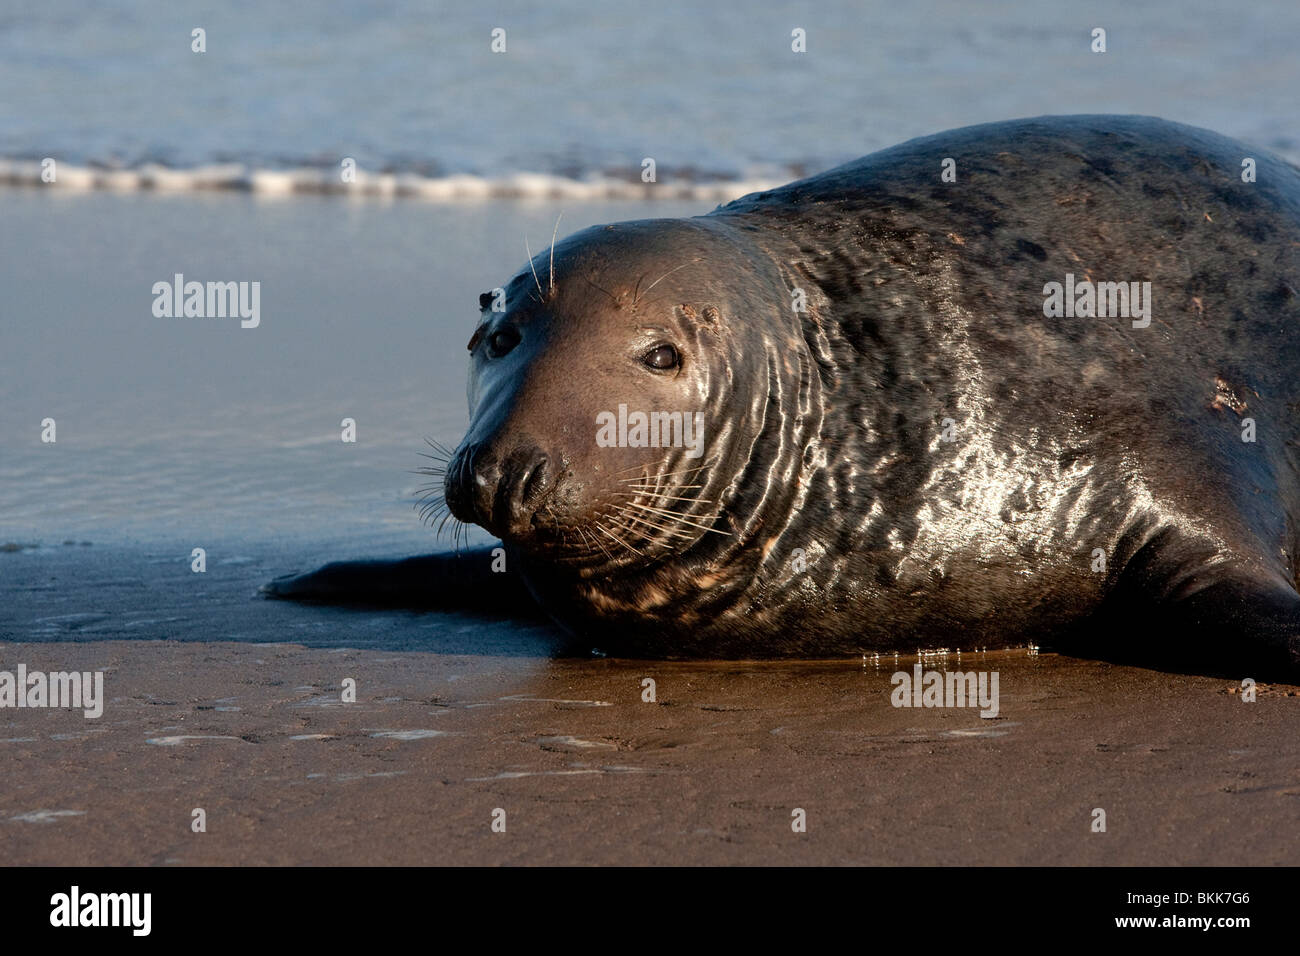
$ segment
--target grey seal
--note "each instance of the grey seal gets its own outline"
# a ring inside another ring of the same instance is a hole
[[[272,597],[504,611],[535,605],[586,644],[633,656],[812,657],[939,645],[958,649],[1036,643],[1076,653],[1172,665],[1291,669],[1300,657],[1300,606],[1294,557],[1300,542],[1300,171],[1277,157],[1208,131],[1142,116],[1066,116],[981,125],[911,141],[784,187],[747,196],[700,217],[617,223],[583,230],[535,257],[495,296],[485,294],[470,348],[469,433],[433,470],[451,517],[483,526],[504,541],[506,573],[494,573],[491,549],[383,562],[342,563],[268,585]]]

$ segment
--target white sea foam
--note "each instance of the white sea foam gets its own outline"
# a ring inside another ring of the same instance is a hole
[[[772,188],[789,179],[752,177],[724,180],[644,183],[607,177],[578,179],[545,173],[521,172],[492,177],[464,174],[428,177],[412,173],[374,173],[358,170],[354,182],[342,183],[337,170],[313,168],[275,169],[252,169],[241,164],[208,165],[185,169],[149,164],[133,169],[113,169],[57,164],[54,182],[44,182],[40,162],[0,158],[0,185],[37,187],[65,191],[151,191],[168,192],[233,191],[268,197],[333,194],[369,199],[416,199],[434,202],[478,201],[492,199],[562,199],[579,201],[613,199],[658,199],[726,202],[749,193]]]

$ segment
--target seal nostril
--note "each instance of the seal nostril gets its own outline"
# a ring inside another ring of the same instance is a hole
[[[505,473],[498,486],[493,511],[494,524],[500,529],[509,529],[517,535],[525,534],[533,528],[536,512],[551,486],[551,475],[548,456],[535,449],[526,449],[514,453],[504,469]]]
[[[550,484],[549,459],[543,453],[532,464],[524,480],[521,501],[526,506],[535,505],[545,493]]]
[[[500,491],[508,482],[504,481],[501,464],[484,444],[476,443],[465,447],[457,452],[448,468],[444,484],[448,508],[458,520],[487,526],[493,512],[493,504]]]

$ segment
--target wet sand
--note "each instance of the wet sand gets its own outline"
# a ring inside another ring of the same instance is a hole
[[[82,554],[4,554],[10,624],[43,640],[12,641],[12,625],[0,650],[2,668],[105,670],[105,712],[97,721],[62,710],[0,710],[0,759],[6,770],[0,805],[0,856],[9,864],[169,865],[238,864],[1300,864],[1300,697],[1295,686],[1260,685],[1257,703],[1242,703],[1235,682],[1017,651],[962,656],[961,668],[999,671],[1002,708],[994,720],[967,709],[900,709],[890,705],[890,675],[913,659],[798,663],[671,663],[553,657],[553,633],[541,625],[502,626],[451,615],[307,608],[256,599],[261,561],[240,565],[202,598],[141,605],[100,600],[92,613],[25,599],[40,578],[54,596],[73,566],[94,567]],[[792,809],[807,811],[807,833],[791,832]],[[206,810],[207,833],[191,833],[191,811]],[[1107,812],[1107,833],[1089,831],[1096,807]],[[340,701],[343,679],[356,679],[356,703]],[[641,700],[646,677],[656,681],[656,703]],[[491,831],[495,809],[505,810],[506,833]],[[117,590],[134,573],[117,558]]]

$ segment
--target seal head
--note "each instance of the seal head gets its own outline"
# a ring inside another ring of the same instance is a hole
[[[486,527],[523,556],[531,585],[554,585],[557,601],[576,584],[583,600],[600,614],[634,614],[638,622],[680,612],[686,593],[749,584],[754,569],[730,566],[751,536],[780,529],[791,515],[803,447],[817,428],[817,382],[785,283],[773,260],[736,228],[709,219],[640,221],[590,228],[537,257],[498,294],[483,294],[481,320],[470,341],[469,430],[447,465],[444,496],[454,517]]]

